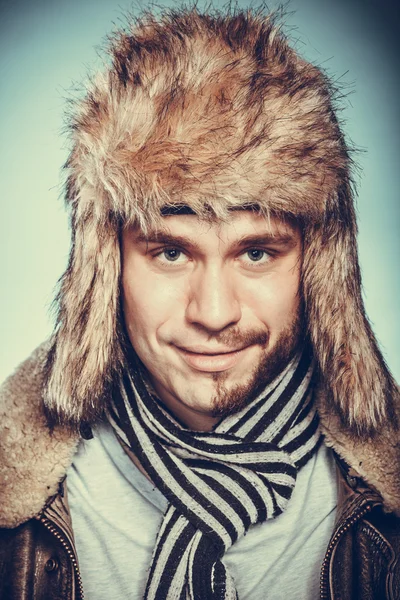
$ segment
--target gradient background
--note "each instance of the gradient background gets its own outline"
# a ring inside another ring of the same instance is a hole
[[[1,159],[0,279],[2,286],[0,305],[0,381],[53,331],[50,307],[57,280],[66,266],[69,247],[68,221],[62,201],[61,168],[68,154],[63,131],[65,99],[75,95],[74,82],[82,82],[88,70],[101,64],[97,51],[105,35],[124,21],[123,16],[127,9],[138,10],[131,2],[103,0],[1,0],[0,51],[1,85],[0,89]],[[386,359],[396,378],[400,381],[400,323],[399,314],[400,280],[398,263],[400,259],[399,146],[399,79],[398,54],[399,14],[395,3],[388,0],[293,0],[287,5],[286,30],[297,49],[308,59],[322,66],[333,77],[341,82],[348,93],[341,116],[346,134],[361,151],[356,156],[360,169],[355,176],[358,187],[359,243],[366,307]],[[244,0],[237,3],[241,7],[251,6]],[[271,1],[268,6],[272,9],[279,3]],[[215,7],[226,3],[214,0]],[[163,5],[176,5],[164,0]]]

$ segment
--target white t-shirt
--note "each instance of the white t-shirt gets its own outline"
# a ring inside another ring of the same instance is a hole
[[[123,450],[109,425],[103,424],[94,429],[94,439],[82,442],[68,472],[67,486],[76,545],[85,596],[89,600],[142,600],[156,538],[167,504],[166,499],[137,468]],[[301,600],[314,600],[318,598],[320,569],[334,524],[337,495],[334,459],[330,450],[323,443],[317,452],[298,474],[294,491],[286,511],[276,518],[254,526],[228,550],[223,560],[234,578],[240,600],[281,600],[286,597]]]

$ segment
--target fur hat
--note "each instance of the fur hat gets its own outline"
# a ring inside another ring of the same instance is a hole
[[[48,360],[45,399],[48,410],[66,422],[79,423],[83,415],[95,417],[101,412],[111,384],[123,361],[120,326],[120,227],[127,223],[140,225],[144,229],[157,223],[164,207],[188,206],[204,218],[229,218],[230,208],[247,205],[256,206],[263,214],[295,217],[303,226],[304,236],[302,284],[308,327],[322,382],[345,423],[361,432],[373,432],[383,420],[393,418],[393,404],[399,393],[380,353],[364,311],[356,242],[356,225],[350,174],[351,160],[332,105],[333,90],[324,72],[302,59],[289,45],[270,15],[257,11],[200,14],[196,8],[166,11],[158,18],[148,12],[134,21],[128,32],[116,33],[111,42],[112,65],[90,82],[85,98],[76,105],[70,128],[73,146],[68,162],[67,203],[71,212],[73,238],[69,264],[59,286],[57,324]]]

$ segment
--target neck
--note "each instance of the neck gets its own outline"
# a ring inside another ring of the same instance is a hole
[[[150,381],[153,388],[153,392],[161,404],[171,413],[173,417],[190,430],[208,432],[212,430],[221,419],[220,417],[213,417],[210,413],[203,411],[197,409],[184,403],[177,397],[172,394],[156,381],[149,377]]]

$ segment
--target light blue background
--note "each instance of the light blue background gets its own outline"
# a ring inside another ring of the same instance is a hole
[[[83,80],[88,66],[101,65],[95,49],[112,29],[124,22],[123,13],[133,5],[122,0],[115,4],[109,0],[27,1],[16,0],[1,3],[0,84],[1,161],[0,280],[2,284],[0,323],[1,344],[0,381],[37,345],[51,333],[52,325],[49,309],[57,280],[65,268],[69,249],[68,221],[63,207],[60,172],[68,153],[62,136],[65,99],[73,95],[72,82]],[[377,2],[341,2],[337,0],[292,0],[286,20],[286,31],[304,56],[323,67],[351,91],[341,116],[345,121],[345,130],[355,144],[363,150],[356,158],[361,169],[356,177],[359,193],[359,245],[367,310],[387,361],[398,381],[400,377],[400,336],[399,315],[400,281],[398,263],[400,255],[399,151],[398,120],[399,78],[393,40],[395,32],[387,11],[377,9]],[[238,2],[239,6],[249,6],[249,2]],[[271,1],[270,9],[278,5]]]

